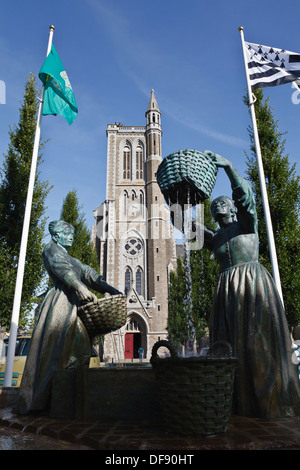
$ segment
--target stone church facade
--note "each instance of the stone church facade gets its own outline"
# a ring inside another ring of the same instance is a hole
[[[107,128],[107,163],[106,200],[94,211],[95,223],[93,230],[93,241],[98,251],[100,270],[107,282],[127,294],[127,324],[119,330],[105,336],[103,356],[105,360],[123,361],[138,358],[138,348],[144,348],[144,358],[150,359],[153,345],[157,340],[167,338],[168,294],[169,274],[176,266],[176,248],[170,218],[170,214],[156,180],[156,171],[162,159],[162,138],[161,115],[153,89],[145,115],[146,119],[146,126],[125,126],[119,123],[109,124]]]

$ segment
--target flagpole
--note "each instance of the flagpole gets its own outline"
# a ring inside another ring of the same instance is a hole
[[[12,315],[11,320],[10,331],[4,381],[3,387],[11,387],[17,335],[22,292],[27,246],[30,222],[34,186],[37,162],[41,128],[42,113],[44,94],[44,85],[41,91],[41,96],[38,110],[38,114],[32,158],[30,174],[27,195],[21,241],[15,289]],[[50,27],[47,51],[47,57],[51,49],[54,29],[55,29],[52,24]]]
[[[275,244],[269,205],[265,180],[261,151],[256,119],[254,104],[253,95],[248,72],[247,59],[246,55],[244,37],[243,29],[242,25],[239,29],[241,38],[245,68],[249,99],[249,105],[251,113],[253,130],[254,135],[259,177],[264,212],[266,224],[270,256],[274,281],[283,304],[284,305],[281,285],[278,264]]]

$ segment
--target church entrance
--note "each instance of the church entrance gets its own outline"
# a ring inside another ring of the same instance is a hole
[[[130,318],[126,326],[125,340],[124,343],[125,348],[124,355],[125,359],[139,359],[139,348],[143,348],[145,352],[145,342],[146,338],[145,331],[145,326],[143,329],[143,320],[134,313]]]
[[[141,346],[141,333],[137,332],[133,332],[135,333],[126,333],[125,336],[125,359],[137,359],[139,356],[139,351],[138,351]]]

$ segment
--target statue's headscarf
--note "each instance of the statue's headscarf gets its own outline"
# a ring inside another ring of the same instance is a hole
[[[212,201],[211,206],[211,212],[212,214],[212,209],[214,202],[221,199],[226,201],[229,204],[231,213],[232,213],[234,219],[236,218],[235,215],[237,213],[237,209],[235,205],[233,200],[227,196],[219,196]]]
[[[63,231],[67,228],[72,228],[74,231],[74,227],[70,224],[62,220],[57,220],[49,223],[49,231],[51,235],[52,236],[53,236]]]

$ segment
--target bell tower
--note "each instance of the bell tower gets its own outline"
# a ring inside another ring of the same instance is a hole
[[[162,159],[161,140],[162,142],[161,115],[153,89],[145,115],[147,124],[135,126],[118,123],[107,125],[107,157],[106,200],[94,210],[95,224],[93,228],[93,239],[98,252],[100,272],[109,283],[127,295],[127,323],[120,329],[106,336],[104,346],[104,357],[116,360],[129,360],[138,358],[138,348],[143,347],[145,360],[150,358],[153,345],[156,341],[167,337],[168,291],[169,271],[176,268],[176,250],[170,220],[169,210],[165,203],[156,178],[157,169]]]
[[[156,174],[158,167],[162,160],[162,151],[161,142],[162,138],[161,121],[161,114],[155,97],[154,90],[152,90],[148,108],[145,114],[146,120],[146,171],[147,175],[146,188],[147,214],[147,251],[148,273],[148,290],[149,298],[155,298],[155,312],[156,322],[161,329],[166,328],[166,318],[162,313],[168,311],[168,299],[166,294],[168,293],[168,261],[171,257],[171,241],[173,238],[171,234],[170,217],[169,211],[164,203],[164,199],[157,182]]]

